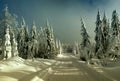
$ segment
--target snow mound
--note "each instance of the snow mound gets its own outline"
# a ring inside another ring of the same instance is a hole
[[[49,74],[52,74],[53,70],[51,67],[47,69]]]
[[[25,60],[20,57],[16,56],[17,57],[14,57],[8,60],[10,61],[14,61],[23,63]]]
[[[44,81],[44,80],[40,78],[37,76],[36,76],[30,81]]]
[[[18,57],[13,57],[13,58],[6,60],[1,61],[0,66],[0,71],[7,71],[13,69],[15,69],[24,65],[23,63],[24,61],[22,58]]]
[[[56,63],[56,60],[42,59],[39,58],[37,59],[32,60],[30,59],[25,60],[20,57],[14,57],[7,60],[4,60],[0,61],[0,81],[44,81],[42,78],[42,76],[46,75],[46,72],[51,73],[54,71],[52,70],[54,69],[50,68],[47,67],[49,67],[53,64]],[[45,69],[47,68],[48,68],[49,69]]]
[[[58,57],[65,57],[61,54],[58,54],[57,58]]]

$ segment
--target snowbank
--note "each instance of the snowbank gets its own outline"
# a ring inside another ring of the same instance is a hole
[[[13,70],[14,68],[14,70],[22,67],[26,65],[23,64],[24,61],[25,60],[19,57],[14,57],[12,58],[7,60],[1,61],[0,66],[0,71],[4,72],[8,72]]]
[[[23,59],[19,57],[13,57],[13,58],[6,60],[1,61],[0,64],[0,81],[19,81],[17,80],[22,81],[44,81],[39,77],[42,75],[45,76],[43,75],[47,72],[52,72],[52,69],[48,68],[50,69],[46,69],[46,70],[45,69],[45,68],[50,66],[57,61],[53,60],[45,59],[39,59],[41,58],[34,59],[34,61],[30,59],[26,60]],[[41,70],[42,71],[45,70],[42,74],[41,75]],[[31,77],[32,76],[34,77]]]
[[[44,81],[44,80],[40,78],[37,76],[36,76],[30,81]]]

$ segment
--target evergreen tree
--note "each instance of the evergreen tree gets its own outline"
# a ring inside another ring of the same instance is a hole
[[[82,37],[81,48],[82,52],[83,51],[81,56],[82,56],[83,61],[84,60],[88,60],[90,57],[90,43],[89,36],[87,32],[84,24],[81,18],[81,33]]]
[[[11,54],[12,50],[10,39],[10,33],[9,35],[10,28],[10,27],[11,26],[7,25],[5,37],[5,38],[4,42],[5,40],[4,44],[3,49],[4,47],[3,51],[4,55],[3,54],[4,58],[4,59],[8,59],[12,57],[12,52]]]
[[[45,30],[46,29],[41,27],[38,35],[39,45],[39,51],[38,49],[39,55],[37,55],[38,57],[45,58],[45,56],[47,53],[46,48],[47,50],[47,42],[46,38],[47,38]]]
[[[113,38],[115,38],[115,36],[118,36],[120,30],[119,27],[119,20],[118,15],[115,9],[112,14],[112,20],[111,25]]]
[[[31,51],[30,49],[31,53],[31,57],[34,58],[36,56],[37,57],[39,45],[38,42],[38,34],[36,28],[35,22],[33,22],[31,32],[31,41],[30,39],[31,43],[30,42],[31,46],[30,45],[31,49],[30,47]]]
[[[104,54],[106,51],[107,51],[109,43],[109,23],[107,21],[105,13],[104,14],[102,22],[102,36],[103,34],[102,39],[101,45],[102,43],[102,50]]]
[[[101,24],[102,22],[100,18],[100,14],[98,10],[97,19],[96,17],[96,22],[95,35],[95,43],[96,41],[95,48],[95,54],[99,52],[98,51],[103,47],[101,46],[102,44],[101,45],[103,34],[102,36]]]
[[[37,41],[37,32],[35,22],[33,21],[31,32],[31,37],[32,39],[36,39]]]
[[[7,5],[6,5],[3,11],[1,18],[0,27],[1,27],[0,32],[0,39],[2,39],[3,38],[5,33],[5,30],[7,27],[8,24],[11,28],[10,27],[10,34],[12,40],[12,33],[11,32],[14,32],[15,33],[15,37],[17,37],[18,31],[18,23],[16,19],[17,19],[17,16],[15,15],[13,15],[10,13],[9,12]]]
[[[81,31],[82,39],[82,43],[81,44],[82,48],[87,47],[90,45],[89,36],[87,32],[84,24],[81,18]]]
[[[114,59],[119,56],[120,49],[119,51],[120,43],[120,39],[119,41],[120,33],[120,24],[118,14],[115,9],[112,14],[112,18],[111,27],[112,33],[111,31],[112,34],[111,39],[110,43],[111,41],[110,48],[111,53],[112,51],[111,57]],[[110,56],[110,55],[109,54],[109,56]]]
[[[46,25],[46,29],[45,30],[46,34],[47,46],[47,54],[48,52],[47,58],[53,58],[55,55],[55,44],[54,39],[53,30],[51,26],[50,27],[49,23],[47,19]]]
[[[15,38],[14,33],[13,33],[12,46],[12,54],[13,58],[14,56],[18,56],[18,44]]]
[[[29,35],[26,23],[25,22],[24,18],[22,18],[21,27],[20,32],[18,38],[18,44],[19,56],[25,59],[27,59],[28,55],[28,47],[29,43],[28,45],[29,39]]]

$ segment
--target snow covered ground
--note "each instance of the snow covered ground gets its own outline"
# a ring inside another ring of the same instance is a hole
[[[120,60],[115,60],[117,61],[113,61],[109,62],[111,61],[107,62],[107,65],[106,66],[92,65],[88,65],[89,67],[95,70],[100,73],[106,77],[110,78],[112,81],[120,81],[120,76],[119,78],[120,72]]]
[[[60,62],[61,64],[70,63],[72,62],[62,62],[62,60],[59,61],[59,59],[75,58],[76,59],[74,56],[66,54],[62,54],[58,55],[57,59],[53,60],[43,59],[37,58],[33,60],[29,59],[25,60],[19,57],[15,57],[8,60],[6,60],[0,61],[0,81],[45,81],[43,80],[45,76],[47,76],[48,72],[50,75],[53,71],[53,69],[52,69],[54,65],[59,66]],[[118,61],[114,63],[108,63],[110,64],[106,67],[102,67],[97,65],[88,65],[88,66],[107,77],[112,77],[110,78],[114,81],[118,81],[120,80],[119,76],[120,74],[119,69],[120,71],[120,61]],[[80,62],[80,63],[84,63],[85,62],[81,61],[78,60],[78,64]]]
[[[49,69],[46,70],[46,68],[48,68],[57,61],[53,60],[41,59],[38,59],[38,58],[33,61],[29,59],[27,60],[25,60],[19,57],[15,57],[13,58],[12,58],[8,60],[0,61],[0,81],[43,81],[41,78],[40,73],[45,73],[44,71],[48,71]],[[42,72],[39,71],[43,71],[41,70],[45,70]]]

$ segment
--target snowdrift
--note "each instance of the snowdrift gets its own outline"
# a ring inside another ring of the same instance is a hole
[[[41,71],[47,67],[51,66],[51,65],[57,61],[54,60],[42,59],[38,58],[33,60],[35,61],[30,60],[32,59],[25,60],[20,57],[13,57],[13,58],[6,60],[1,61],[0,64],[0,81],[23,81],[24,78],[24,81],[44,81],[39,77],[38,76],[43,74],[40,74],[40,70]],[[31,75],[35,77],[31,77],[28,75]]]

